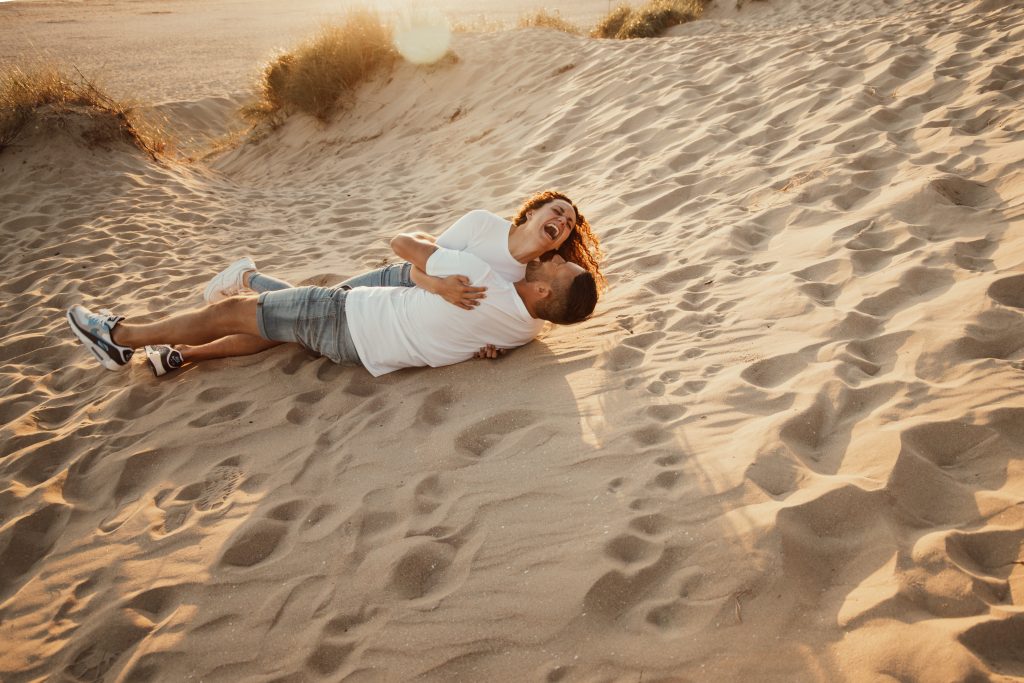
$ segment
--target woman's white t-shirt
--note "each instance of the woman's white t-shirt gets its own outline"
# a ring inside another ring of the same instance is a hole
[[[513,283],[521,280],[525,277],[526,265],[515,260],[510,253],[508,243],[511,222],[485,210],[474,210],[463,216],[439,236],[436,241],[437,246],[454,251],[464,251],[472,254],[486,263],[501,277]]]

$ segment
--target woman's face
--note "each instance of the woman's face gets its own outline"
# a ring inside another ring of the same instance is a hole
[[[559,249],[569,236],[576,224],[577,216],[571,204],[563,199],[555,199],[527,212],[527,219],[520,230],[531,249],[531,258],[538,258],[545,253]]]

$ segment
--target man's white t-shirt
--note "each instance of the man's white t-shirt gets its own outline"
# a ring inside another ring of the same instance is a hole
[[[525,275],[526,265],[515,260],[510,253],[508,244],[511,222],[486,210],[474,210],[463,216],[439,236],[436,241],[437,246],[454,251],[464,251],[473,254],[489,265],[499,275],[510,282],[517,282],[523,279]]]
[[[441,297],[417,287],[355,287],[346,297],[346,311],[349,331],[361,361],[371,374],[378,376],[406,367],[428,366],[437,367],[467,361],[482,347],[490,343],[501,348],[514,348],[530,342],[544,323],[531,316],[512,282],[500,276],[484,261],[467,252],[438,248],[426,262],[426,274],[441,277],[458,274],[468,277],[473,285],[487,287],[486,295],[479,306],[466,310],[450,304]]]

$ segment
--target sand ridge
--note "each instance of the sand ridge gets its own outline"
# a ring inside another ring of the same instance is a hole
[[[622,680],[1011,680],[1024,674],[1019,644],[1024,573],[1024,407],[1019,388],[1024,361],[1023,118],[1024,20],[1012,3],[827,2],[829,11],[781,1],[749,4],[650,41],[596,41],[539,30],[458,36],[458,63],[398,67],[390,78],[367,85],[353,109],[328,127],[297,116],[266,138],[204,164],[155,163],[127,147],[85,148],[59,129],[39,131],[0,156],[3,320],[0,478],[0,676],[5,680]],[[172,306],[197,305],[207,278],[240,252],[292,281],[332,282],[388,260],[387,238],[404,229],[440,230],[469,208],[511,211],[524,194],[552,185],[579,201],[607,247],[609,288],[593,321],[555,330],[499,362],[400,372],[377,379],[291,349],[194,367],[158,380],[138,361],[124,374],[104,373],[65,333],[61,311],[78,300],[144,317]],[[197,131],[205,124],[184,105],[177,112]]]

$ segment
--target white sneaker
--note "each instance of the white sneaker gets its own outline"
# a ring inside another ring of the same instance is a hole
[[[213,277],[204,290],[204,300],[208,303],[214,303],[241,292],[246,288],[242,285],[244,272],[257,270],[255,264],[251,258],[243,257]]]

